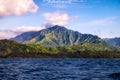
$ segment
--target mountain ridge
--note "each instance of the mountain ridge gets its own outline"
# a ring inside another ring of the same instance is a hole
[[[52,27],[51,27],[38,31],[31,33],[28,35],[24,37],[25,36],[21,36],[24,35],[26,35],[26,33],[21,34],[22,35],[17,36],[16,37],[11,39],[12,40],[14,40],[21,43],[26,44],[39,44],[43,46],[61,46],[74,45],[86,42],[91,43],[104,43],[104,41],[102,39],[95,35],[89,34],[83,34],[77,31],[70,30],[62,26],[56,25]],[[21,41],[17,41],[20,39],[24,40],[20,42]]]
[[[120,37],[116,37],[114,38],[105,38],[104,41],[110,45],[113,46],[120,47]]]
[[[24,41],[26,38],[28,36],[36,32],[34,31],[28,31],[30,32],[25,32],[15,37],[10,39],[10,40],[14,40],[20,43]],[[24,39],[21,37],[22,35],[24,38]]]

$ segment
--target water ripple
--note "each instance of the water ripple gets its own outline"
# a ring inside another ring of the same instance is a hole
[[[120,72],[120,59],[5,59],[1,58],[0,61],[0,80],[114,80],[113,78],[109,77],[108,76],[108,75],[113,73]]]

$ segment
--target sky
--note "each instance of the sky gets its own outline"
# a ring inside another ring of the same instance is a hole
[[[0,0],[0,39],[8,39],[16,36],[24,32],[29,31],[38,31],[45,28],[49,27],[49,25],[58,25],[63,26],[67,28],[75,31],[79,31],[80,33],[84,33],[96,35],[102,38],[107,38],[120,37],[120,0]]]

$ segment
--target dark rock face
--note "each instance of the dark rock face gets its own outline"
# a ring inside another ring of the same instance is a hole
[[[118,80],[119,79],[120,80],[120,72],[116,73],[113,73],[107,76],[110,78],[117,79]]]

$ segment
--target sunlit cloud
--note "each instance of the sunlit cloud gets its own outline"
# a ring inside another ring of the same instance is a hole
[[[0,30],[0,39],[8,39],[12,37],[15,37],[17,34],[14,32],[10,30]]]
[[[1,17],[11,15],[20,15],[24,14],[28,12],[34,13],[37,12],[38,8],[38,6],[32,1],[34,0],[0,0],[0,15]]]
[[[69,24],[70,19],[78,19],[80,17],[78,16],[71,16],[68,14],[64,12],[58,11],[54,12],[52,12],[44,13],[43,15],[47,21],[45,24],[46,26],[46,24],[49,25],[47,24],[52,25],[56,25],[67,26],[65,25]]]
[[[49,3],[54,4],[52,3],[56,4],[60,4],[63,3],[61,4],[65,3],[63,4],[68,3],[70,3],[74,0],[43,0],[43,2]]]
[[[49,23],[51,23],[53,25],[62,25],[63,26],[68,24],[70,17],[67,13],[56,11],[58,12],[53,12],[49,13],[51,12],[45,13],[43,15],[48,22]]]
[[[28,27],[22,26],[24,27],[20,27],[10,30],[0,30],[0,39],[9,39],[14,37],[22,33],[30,31],[38,31],[44,29],[44,27]]]
[[[44,27],[29,27],[31,26],[27,27],[29,26],[25,27],[27,26],[21,26],[23,27],[18,27],[12,30],[14,32],[20,32],[21,34],[21,32],[34,31],[38,31],[42,29],[44,29]]]
[[[84,3],[86,2],[86,0],[43,0],[43,2],[44,4],[43,4],[45,6],[47,5],[47,6],[49,6],[54,8],[68,8],[70,5],[73,5],[73,4]],[[81,5],[78,5],[81,6]],[[82,5],[82,6],[84,6]],[[83,8],[83,7],[82,8]]]
[[[64,3],[68,4],[78,2],[76,3],[82,2],[86,2],[86,0],[43,0],[43,2],[52,3],[60,3],[58,4],[62,3],[66,4]]]

